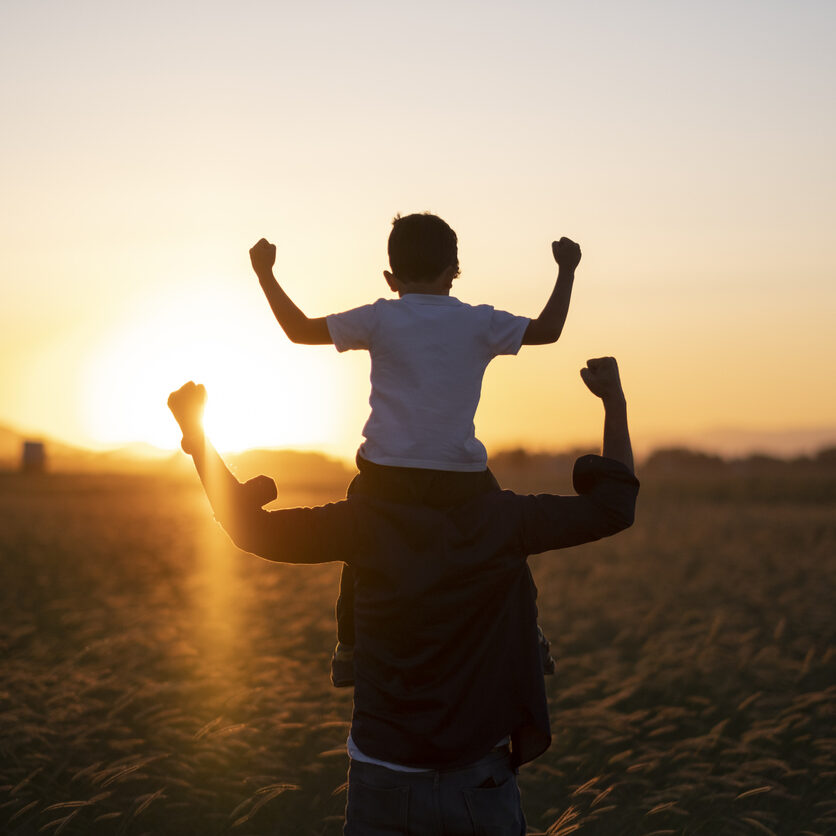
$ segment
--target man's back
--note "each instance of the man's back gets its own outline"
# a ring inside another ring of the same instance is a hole
[[[537,754],[549,745],[548,722],[537,633],[533,585],[519,533],[520,504],[512,493],[495,491],[453,508],[408,505],[357,497],[355,513],[364,529],[374,533],[368,552],[355,558],[356,582],[355,704],[351,737],[364,754],[385,761],[420,767],[451,767],[467,764],[485,755],[493,745],[523,725],[533,725],[541,741]]]
[[[238,546],[268,558],[309,564],[342,559],[356,568],[355,702],[351,736],[364,755],[408,766],[439,768],[468,763],[484,755],[499,740],[511,733],[517,762],[528,761],[547,748],[550,738],[536,627],[536,609],[526,556],[591,541],[615,533],[631,525],[638,482],[623,464],[596,456],[585,456],[575,464],[576,496],[523,496],[496,490],[461,503],[454,493],[437,493],[439,484],[450,490],[450,480],[435,480],[433,471],[426,471],[423,497],[415,497],[416,479],[391,483],[388,500],[358,494],[333,505],[268,512],[254,509],[238,514],[234,527],[226,525]]]

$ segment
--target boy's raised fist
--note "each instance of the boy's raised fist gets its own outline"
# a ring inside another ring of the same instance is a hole
[[[272,270],[276,257],[276,246],[262,237],[249,251],[252,267],[259,277],[263,274],[268,273]]]
[[[577,243],[563,236],[560,240],[552,243],[552,247],[554,259],[561,268],[573,270],[577,267],[581,258],[581,251],[580,247]]]

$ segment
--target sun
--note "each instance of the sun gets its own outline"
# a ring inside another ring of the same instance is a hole
[[[166,406],[167,395],[188,380],[206,384],[209,396],[204,420],[208,436],[218,449],[229,453],[256,447],[327,447],[334,438],[340,380],[333,348],[298,346],[289,343],[267,313],[256,317],[229,294],[205,292],[197,295],[183,291],[182,298],[167,298],[165,305],[137,314],[104,337],[92,352],[86,372],[84,400],[86,423],[91,439],[106,445],[140,440],[169,450],[179,446],[179,432]]]

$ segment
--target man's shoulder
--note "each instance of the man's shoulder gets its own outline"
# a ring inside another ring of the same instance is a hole
[[[387,483],[384,491],[380,486],[350,493],[344,501],[347,505],[346,512],[361,515],[383,516],[393,519],[426,523],[429,518],[445,519],[455,522],[467,519],[473,522],[480,520],[489,525],[496,523],[506,527],[516,519],[514,509],[522,510],[532,497],[506,490],[491,490],[475,494],[468,489],[461,490],[454,486],[431,482],[438,471],[417,471],[430,477],[426,487],[417,490],[414,485],[401,482],[394,478]]]

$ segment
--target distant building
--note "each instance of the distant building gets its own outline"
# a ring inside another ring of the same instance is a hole
[[[44,472],[46,469],[46,457],[45,448],[43,442],[31,441],[24,441],[22,447],[21,470],[24,472]]]

